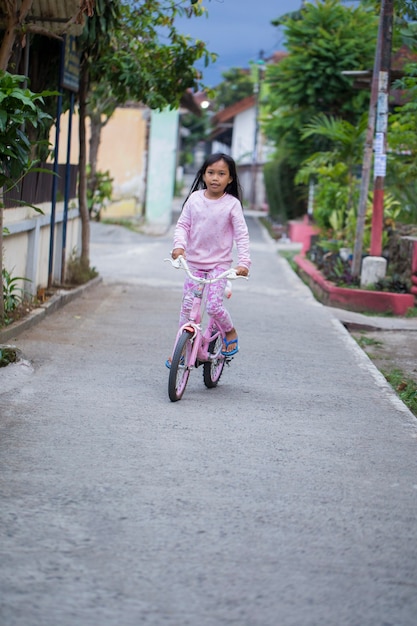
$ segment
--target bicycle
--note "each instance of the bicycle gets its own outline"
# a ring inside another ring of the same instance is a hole
[[[203,365],[203,381],[207,388],[213,388],[217,386],[226,363],[230,364],[233,357],[222,354],[224,332],[213,318],[209,316],[206,325],[203,329],[203,319],[205,311],[205,302],[204,297],[206,286],[225,278],[231,280],[248,277],[237,275],[233,268],[226,270],[218,276],[213,278],[206,278],[195,276],[191,273],[186,260],[182,255],[175,260],[168,258],[164,260],[170,262],[175,269],[183,269],[196,284],[193,294],[194,295],[189,320],[178,329],[173,350],[168,383],[168,394],[171,401],[175,402],[181,399],[185,390],[191,370]]]

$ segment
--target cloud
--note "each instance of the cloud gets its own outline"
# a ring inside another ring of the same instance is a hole
[[[204,68],[202,64],[198,65],[203,73],[203,82],[209,86],[215,86],[222,81],[222,72],[233,67],[249,67],[250,61],[256,61],[262,49],[266,57],[271,56],[274,51],[283,49],[282,34],[278,28],[271,25],[271,21],[289,12],[300,10],[302,0],[281,0],[277,1],[265,0],[203,0],[209,16],[189,19],[184,18],[178,21],[178,27],[183,33],[204,41],[208,50],[219,55],[216,63]]]

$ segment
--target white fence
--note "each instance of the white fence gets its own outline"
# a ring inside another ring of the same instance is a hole
[[[50,256],[52,256],[52,284],[61,284],[61,270],[63,262],[63,252],[65,248],[65,269],[69,258],[75,253],[78,257],[81,244],[81,222],[78,208],[69,208],[67,213],[65,247],[63,242],[64,220],[64,202],[59,202],[56,206],[54,221],[54,239],[51,247],[51,203],[46,203],[40,207],[44,214],[39,214],[27,207],[4,210],[4,226],[8,233],[4,236],[3,253],[3,266],[12,277],[20,277],[26,279],[19,281],[19,286],[28,294],[35,296],[39,287],[48,287]]]

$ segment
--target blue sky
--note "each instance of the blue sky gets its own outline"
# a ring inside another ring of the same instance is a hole
[[[275,50],[284,50],[282,30],[271,25],[271,21],[287,13],[300,9],[303,0],[203,0],[203,5],[207,8],[208,17],[203,16],[198,18],[182,19],[178,21],[178,29],[183,33],[206,42],[206,46],[210,52],[215,52],[219,55],[216,63],[206,68],[199,66],[203,73],[203,82],[210,87],[218,85],[222,80],[222,72],[233,67],[249,67],[250,61],[256,61],[259,55],[260,49],[264,51],[266,57],[271,56]]]

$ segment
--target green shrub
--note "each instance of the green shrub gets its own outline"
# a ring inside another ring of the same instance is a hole
[[[93,178],[90,173],[90,168],[88,168],[87,202],[90,218],[100,222],[101,218],[101,213],[107,202],[111,201],[113,192],[113,179],[108,170],[103,172],[97,171]]]
[[[15,363],[18,359],[18,357],[16,349],[7,346],[4,346],[0,347],[0,367],[5,367],[11,363]]]
[[[266,163],[264,167],[264,179],[270,217],[276,222],[285,223],[289,220],[304,214],[306,209],[304,200],[302,196],[302,187],[294,184],[294,172],[287,162],[284,158]]]
[[[11,273],[8,272],[6,268],[2,268],[2,275],[3,296],[4,316],[4,320],[7,325],[10,321],[10,314],[18,308],[23,302],[25,294],[24,289],[18,284],[22,281],[28,281],[28,279],[21,277],[12,277]]]
[[[94,267],[92,268],[84,263],[81,258],[76,255],[76,250],[73,250],[72,254],[70,258],[67,263],[66,282],[71,285],[81,285],[86,283],[90,280],[96,277],[98,273]]]

